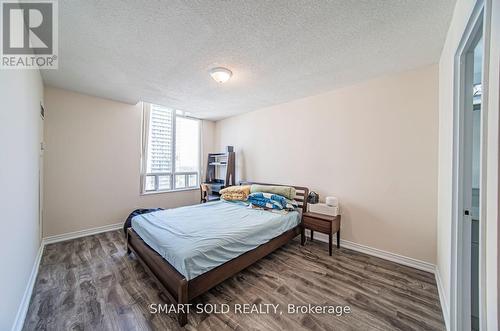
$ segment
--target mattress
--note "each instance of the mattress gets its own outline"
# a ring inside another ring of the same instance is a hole
[[[215,268],[265,243],[300,224],[300,215],[298,211],[291,211],[287,213],[279,213],[248,208],[245,204],[225,201],[217,201],[208,203],[159,211],[136,216],[132,220],[132,228],[150,247],[158,253],[183,275],[189,280]]]

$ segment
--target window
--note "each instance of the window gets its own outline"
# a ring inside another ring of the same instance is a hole
[[[146,193],[197,188],[199,184],[200,171],[200,121],[186,116],[184,112],[153,104],[144,103],[144,111],[142,173],[142,191]]]

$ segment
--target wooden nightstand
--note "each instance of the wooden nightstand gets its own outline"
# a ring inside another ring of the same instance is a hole
[[[311,241],[313,240],[313,236],[314,230],[329,235],[329,255],[332,256],[332,237],[335,232],[337,235],[337,248],[340,248],[340,233],[341,215],[333,216],[310,212],[305,212],[307,213],[303,213],[302,220],[301,240],[301,244],[304,245],[305,241],[305,229],[309,229],[311,232]]]

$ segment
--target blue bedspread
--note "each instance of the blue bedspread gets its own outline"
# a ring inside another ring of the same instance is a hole
[[[236,257],[265,243],[299,224],[301,215],[296,211],[291,211],[286,214],[281,214],[263,210],[252,209],[242,204],[224,201],[218,201],[203,204],[159,211],[147,214],[139,215],[132,219],[132,227],[141,238],[189,280],[194,278]]]

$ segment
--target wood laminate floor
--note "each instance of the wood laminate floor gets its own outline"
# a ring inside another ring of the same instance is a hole
[[[232,308],[229,314],[191,313],[188,318],[187,330],[220,330],[224,329],[255,330],[445,330],[434,275],[346,249],[335,249],[332,257],[328,256],[326,244],[308,241],[303,248],[297,239],[196,299],[195,303],[226,303]],[[174,314],[151,314],[149,305],[168,303],[153,280],[149,277],[133,255],[127,257],[125,242],[122,231],[114,231],[46,246],[23,330],[175,330],[179,328]],[[350,307],[351,313],[339,317],[329,314],[288,314],[287,304],[340,305]],[[278,304],[282,314],[238,314],[233,311],[235,304]]]

